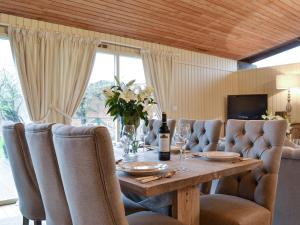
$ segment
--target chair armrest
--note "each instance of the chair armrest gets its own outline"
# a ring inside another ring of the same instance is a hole
[[[297,160],[298,158],[300,161],[300,148],[296,148],[288,147],[284,146],[283,149],[282,158],[287,159],[293,159]]]

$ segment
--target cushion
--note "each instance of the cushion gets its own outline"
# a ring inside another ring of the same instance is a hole
[[[127,216],[128,224],[131,225],[183,225],[182,223],[173,218],[166,216],[165,216],[152,212],[148,211],[150,212],[140,212]]]
[[[200,197],[200,217],[201,225],[270,225],[271,216],[271,212],[265,208],[251,201],[234,196],[218,194],[213,195],[205,195]]]

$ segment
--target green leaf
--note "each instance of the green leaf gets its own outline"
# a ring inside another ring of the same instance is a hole
[[[126,87],[128,87],[132,86],[135,82],[136,80],[135,79],[130,81],[126,84]]]

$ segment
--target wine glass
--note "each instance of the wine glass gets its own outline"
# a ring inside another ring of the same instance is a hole
[[[175,145],[180,148],[180,164],[182,164],[182,160],[185,159],[184,153],[185,151],[186,145],[189,139],[191,132],[190,124],[184,123],[183,123],[179,125],[179,126],[176,130],[175,136],[174,137]],[[184,169],[183,167],[182,169]]]
[[[145,152],[146,138],[148,134],[148,127],[144,124],[142,124],[139,129],[139,139],[141,143],[142,141],[143,148],[143,152]]]

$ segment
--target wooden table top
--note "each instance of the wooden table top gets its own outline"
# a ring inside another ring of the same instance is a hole
[[[180,166],[179,156],[171,154],[171,161],[165,161],[164,163],[168,164],[169,169],[177,169],[181,166],[185,167],[187,171],[180,171],[176,173],[176,175],[171,178],[166,178],[154,181],[144,184],[139,182],[132,176],[120,171],[117,172],[119,179],[120,184],[122,189],[146,196],[151,196],[174,191],[189,186],[196,185],[226,176],[237,174],[251,170],[263,165],[261,160],[253,159],[246,160],[233,163],[231,162],[221,162],[207,161],[200,158],[189,158],[184,160]],[[133,161],[149,161],[153,162],[158,161],[158,153],[154,151],[150,151],[148,152],[138,153],[137,158]]]

